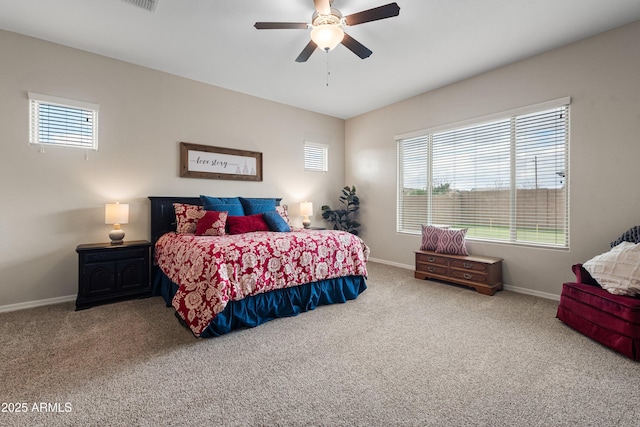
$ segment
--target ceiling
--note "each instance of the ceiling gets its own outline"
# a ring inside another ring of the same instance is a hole
[[[313,0],[158,0],[155,11],[151,12],[120,0],[0,0],[0,28],[54,42],[247,94],[340,118],[346,119],[498,67],[640,19],[640,0],[396,0],[401,9],[399,16],[346,28],[347,33],[373,51],[373,55],[363,61],[342,45],[328,53],[317,50],[305,64],[294,61],[309,41],[309,30],[256,30],[252,25],[257,21],[310,22],[314,7]],[[388,0],[336,0],[332,5],[346,15],[392,2]]]

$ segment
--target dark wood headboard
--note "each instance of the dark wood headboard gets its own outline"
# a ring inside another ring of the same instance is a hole
[[[151,236],[152,248],[154,247],[157,240],[165,233],[176,230],[176,224],[175,213],[173,203],[182,203],[202,206],[203,204],[200,197],[176,197],[150,196],[148,198],[151,202],[151,208],[150,212],[151,218]],[[277,205],[280,205],[281,198],[275,198]]]

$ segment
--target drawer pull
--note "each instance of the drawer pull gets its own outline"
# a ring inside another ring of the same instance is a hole
[[[435,258],[433,257],[428,257],[428,262],[434,262],[435,260]]]
[[[466,273],[462,276],[467,280],[471,280],[473,276],[470,274]]]
[[[469,269],[473,267],[473,263],[469,262],[464,262],[463,264],[464,268],[465,268]]]
[[[428,267],[427,270],[429,272],[433,272],[436,270],[432,267]]]

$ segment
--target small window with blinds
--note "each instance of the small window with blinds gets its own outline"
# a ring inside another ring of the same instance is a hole
[[[328,145],[312,142],[304,142],[304,167],[306,171],[327,172],[328,170]]]
[[[569,98],[562,99],[468,123],[428,130],[397,138],[398,156],[398,193],[397,232],[420,234],[422,224],[444,225],[467,229],[467,237],[471,239],[506,242],[565,248],[569,247],[568,186]]]
[[[97,150],[98,144],[98,117],[99,105],[29,92],[30,116],[30,144],[38,145],[42,147],[49,146],[79,148]]]

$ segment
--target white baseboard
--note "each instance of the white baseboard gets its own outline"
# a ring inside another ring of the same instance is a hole
[[[415,270],[415,266],[413,265],[408,265],[389,261],[381,259],[373,258],[369,257],[369,261],[392,266],[405,269],[411,270]]]
[[[37,307],[67,302],[74,301],[76,300],[77,294],[47,299],[32,301],[21,303],[0,306],[0,313],[20,310]]]
[[[529,289],[505,284],[503,287],[506,290],[518,293],[530,295],[546,299],[554,300],[559,301],[560,297],[559,295],[543,292],[532,290]],[[413,265],[408,265],[389,261],[375,258],[369,258],[369,261],[392,266],[400,268],[408,269],[413,271],[416,267]]]
[[[0,313],[4,312],[8,312],[48,305],[56,304],[71,301],[75,301],[77,295],[70,295],[66,296],[27,302],[8,305],[0,306]],[[542,292],[505,284],[503,289],[510,291],[552,300],[559,301],[559,295]],[[369,258],[369,261],[405,269],[414,271],[415,267],[412,265],[403,264],[375,258]]]
[[[558,301],[560,300],[560,296],[555,294],[532,290],[525,288],[518,287],[510,285],[503,285],[504,289],[510,291],[518,293],[530,295],[546,299]]]

